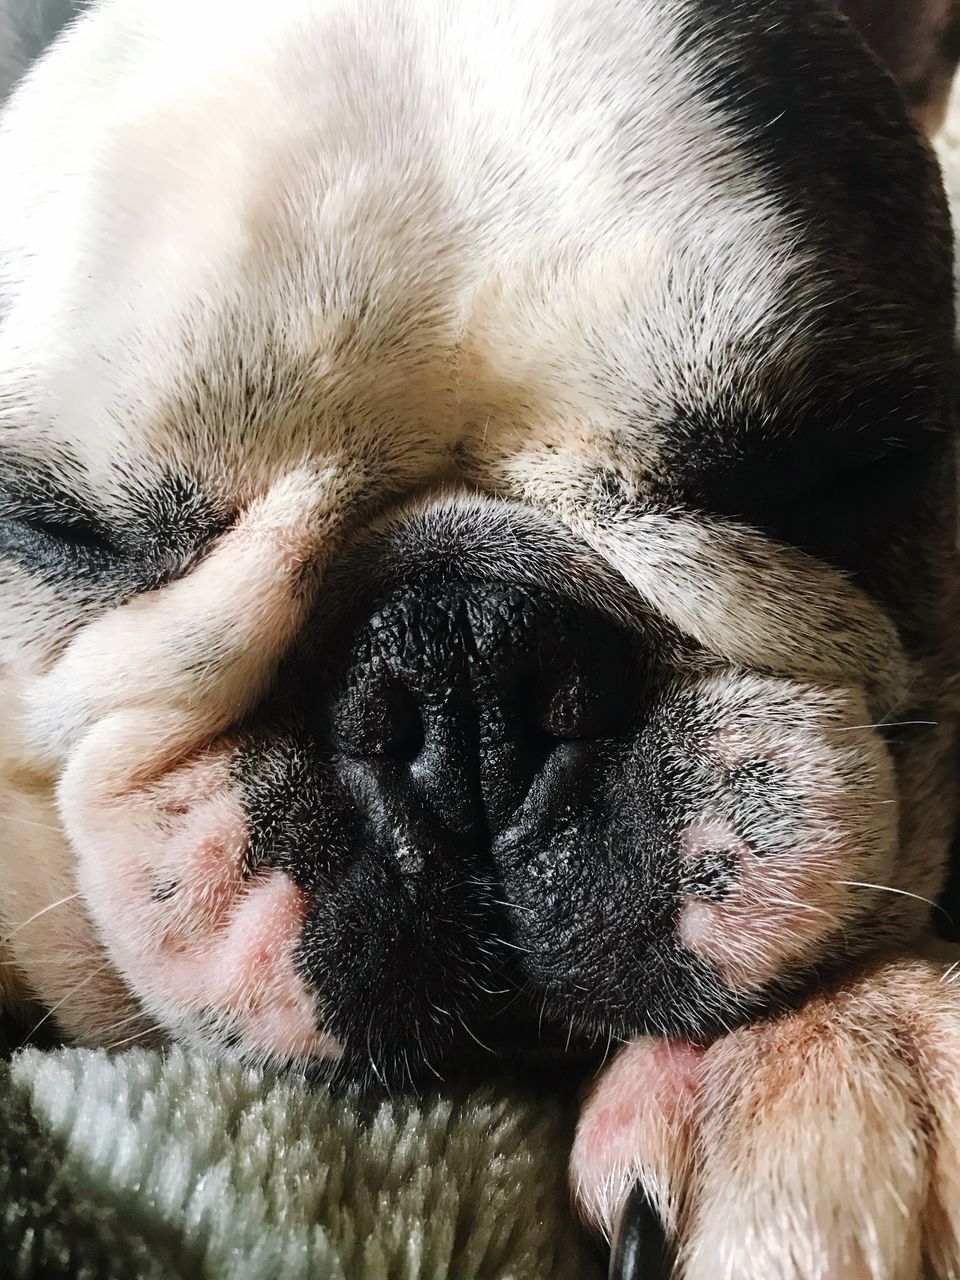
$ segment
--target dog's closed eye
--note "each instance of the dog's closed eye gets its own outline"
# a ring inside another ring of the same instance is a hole
[[[25,478],[18,467],[13,479],[0,487],[0,559],[20,565],[26,572],[52,579],[65,588],[73,581],[103,588],[120,597],[162,585],[183,572],[227,523],[195,487],[165,477],[127,494],[122,526],[116,526],[109,515],[91,510],[47,476]]]
[[[54,575],[59,579],[79,578],[84,580],[112,578],[121,570],[126,557],[103,523],[84,512],[59,502],[30,504],[15,500],[0,504],[0,555],[21,565],[26,571],[46,576]]]
[[[15,514],[7,518],[23,530],[60,549],[81,556],[118,556],[120,552],[103,526],[94,520],[72,511],[54,508],[42,509]]]

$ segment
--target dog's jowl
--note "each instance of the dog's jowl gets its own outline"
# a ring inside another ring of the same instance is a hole
[[[272,5],[94,0],[13,89],[0,121],[0,999],[10,1012],[39,1005],[68,1039],[101,1045],[137,1032],[399,1087],[456,1072],[464,1054],[606,1053],[574,1143],[572,1193],[594,1227],[622,1225],[621,1274],[648,1262],[685,1279],[902,1280],[960,1276],[960,990],[927,930],[946,880],[956,812],[957,591],[952,234],[937,165],[921,131],[941,121],[956,41],[947,5],[849,5],[849,18],[814,0],[276,0]]]

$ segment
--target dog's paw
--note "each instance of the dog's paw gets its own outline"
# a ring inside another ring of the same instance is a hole
[[[584,1106],[571,1159],[574,1194],[586,1219],[615,1238],[611,1274],[621,1280],[643,1280],[670,1275],[687,1280],[956,1280],[960,1275],[960,961],[900,957],[881,961],[787,1014],[738,1029],[704,1050],[643,1039],[628,1044],[600,1076]]]

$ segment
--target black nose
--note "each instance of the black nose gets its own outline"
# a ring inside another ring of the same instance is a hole
[[[427,595],[420,589],[398,591],[355,627],[339,672],[328,686],[327,737],[334,754],[356,765],[355,774],[366,779],[366,802],[378,790],[393,822],[416,826],[418,816],[452,833],[478,832],[492,837],[510,818],[553,758],[621,732],[632,719],[639,663],[631,637],[603,616],[555,597],[496,586],[456,584]]]
[[[598,792],[596,777],[612,738],[633,721],[638,670],[637,640],[600,614],[545,593],[495,586],[447,582],[395,590],[326,629],[315,658],[292,666],[282,700],[297,728],[268,752],[253,753],[245,786],[251,832],[259,835],[264,860],[283,866],[303,888],[309,904],[297,963],[317,994],[323,1025],[346,1046],[340,1069],[400,1081],[435,1066],[447,1071],[461,1054],[515,1035],[516,996],[525,992],[527,944],[517,936],[517,914],[535,909],[512,902],[503,875],[517,832],[532,812],[568,823]],[[546,843],[538,851],[538,883],[544,891],[561,866]],[[287,800],[281,805],[278,777],[284,778]]]

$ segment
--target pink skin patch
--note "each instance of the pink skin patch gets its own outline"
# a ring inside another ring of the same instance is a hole
[[[571,1157],[570,1172],[576,1202],[587,1222],[610,1236],[618,1211],[631,1187],[639,1180],[657,1203],[669,1229],[676,1212],[675,1199],[686,1185],[694,1129],[698,1076],[704,1049],[685,1042],[642,1038],[627,1044],[598,1078],[581,1111]]]
[[[334,1038],[318,1030],[316,1000],[296,968],[295,957],[308,904],[289,874],[275,869],[250,874],[247,869],[248,837],[244,812],[230,769],[234,748],[223,745],[172,771],[145,790],[96,808],[96,831],[87,831],[83,845],[95,849],[95,858],[81,857],[78,878],[114,962],[151,1013],[182,1032],[214,1026],[240,1033],[244,1047],[270,1058],[338,1057],[340,1047]]]
[[[318,1030],[315,1000],[295,965],[307,905],[295,883],[282,870],[251,870],[245,813],[230,770],[235,748],[220,736],[260,699],[311,606],[318,575],[335,542],[338,520],[363,473],[332,458],[329,466],[282,475],[254,501],[191,572],[106,614],[82,630],[34,691],[31,723],[44,752],[65,765],[56,794],[64,829],[76,851],[78,883],[101,940],[120,976],[163,1027],[188,1038],[210,1041],[239,1035],[242,1044],[266,1056],[331,1057],[341,1052],[336,1040]]]
[[[704,816],[688,826],[680,837],[680,857],[691,861],[717,852],[733,856],[735,864],[734,879],[729,892],[720,902],[710,902],[691,895],[681,909],[677,929],[680,942],[695,955],[711,964],[732,990],[744,992],[758,988],[775,977],[791,961],[813,953],[819,943],[835,929],[845,894],[834,859],[813,850],[798,849],[787,859],[752,852],[729,822]]]

